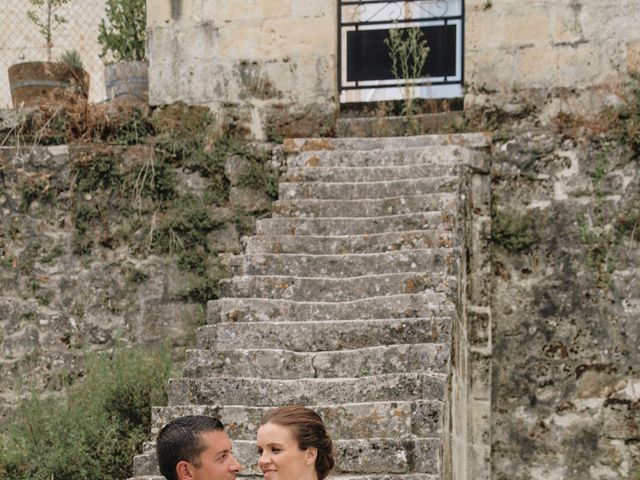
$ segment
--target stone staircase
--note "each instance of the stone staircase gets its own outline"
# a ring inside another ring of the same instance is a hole
[[[446,396],[452,320],[455,316],[460,248],[456,235],[460,162],[468,148],[487,143],[482,134],[376,139],[303,139],[286,141],[284,147],[289,154],[287,172],[280,185],[280,195],[272,218],[258,221],[256,235],[246,239],[245,254],[226,259],[233,277],[222,283],[223,297],[208,304],[208,324],[198,330],[196,348],[188,351],[184,376],[169,382],[169,406],[153,409],[153,437],[168,420],[186,414],[207,414],[220,418],[227,427],[246,477],[259,476],[254,441],[260,417],[272,407],[292,403],[306,404],[321,412],[336,444],[337,466],[331,477],[343,480],[434,480],[440,478],[444,407]],[[135,460],[136,479],[158,479],[153,442]]]

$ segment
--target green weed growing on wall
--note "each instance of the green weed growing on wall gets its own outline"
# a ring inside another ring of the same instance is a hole
[[[384,41],[388,48],[392,63],[392,74],[394,78],[403,83],[402,91],[404,103],[402,113],[408,120],[410,128],[416,130],[415,119],[415,81],[420,78],[430,50],[421,29],[417,27],[411,28],[393,28],[389,30],[389,37]]]
[[[518,215],[512,212],[505,212],[494,210],[492,214],[491,238],[493,243],[500,246],[513,253],[523,253],[528,251],[540,241],[535,229],[533,220],[527,215]]]

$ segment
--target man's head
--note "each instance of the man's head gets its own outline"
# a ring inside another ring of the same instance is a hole
[[[234,480],[237,473],[242,467],[232,454],[231,449],[231,442],[224,431],[224,426],[219,420],[206,416],[185,416],[172,421],[165,425],[158,436],[156,450],[161,473],[168,480]]]

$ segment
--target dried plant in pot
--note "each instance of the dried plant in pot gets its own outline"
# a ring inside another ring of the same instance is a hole
[[[106,18],[99,26],[99,34],[98,41],[102,48],[101,56],[105,62],[105,76],[107,96],[110,101],[148,104],[148,64],[145,58],[146,0],[107,0],[106,7]]]
[[[8,74],[12,100],[14,107],[46,105],[72,101],[86,101],[88,97],[90,77],[83,67],[78,53],[74,50],[65,52],[58,61],[52,61],[53,35],[55,28],[62,24],[68,22],[66,18],[58,13],[60,8],[71,0],[28,0],[35,9],[27,11],[27,16],[38,29],[46,43],[47,51],[47,61],[34,61],[15,64],[9,67]]]

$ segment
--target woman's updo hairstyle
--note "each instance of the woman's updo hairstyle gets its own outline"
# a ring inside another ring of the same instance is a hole
[[[271,423],[287,427],[291,429],[300,449],[305,450],[312,447],[317,449],[317,456],[315,462],[315,469],[318,476],[318,480],[324,480],[335,465],[332,440],[328,435],[324,424],[321,418],[315,411],[300,405],[289,405],[274,409],[265,414],[261,421],[260,426]]]

